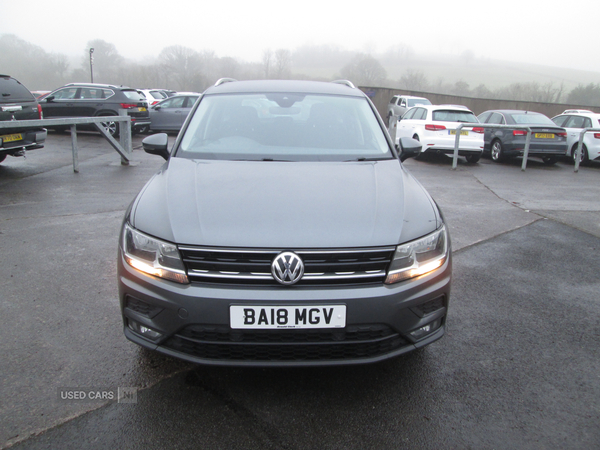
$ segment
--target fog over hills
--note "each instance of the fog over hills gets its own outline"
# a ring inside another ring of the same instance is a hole
[[[13,34],[1,34],[0,39],[0,73],[13,75],[32,90],[51,90],[69,82],[91,80],[90,61],[95,82],[122,84],[140,88],[153,87],[167,88],[182,91],[202,91],[220,77],[229,77],[239,79],[276,78],[293,78],[323,80],[346,78],[361,86],[387,87],[409,90],[488,98],[585,104],[600,106],[600,73],[573,69],[503,61],[479,57],[467,50],[458,55],[416,53],[410,46],[399,44],[381,52],[359,52],[332,45],[306,45],[291,49],[283,48],[263,49],[260,60],[248,61],[227,56],[217,56],[213,50],[197,51],[184,46],[174,45],[157,50],[156,56],[147,56],[134,60],[123,57],[116,45],[100,39],[90,40],[78,55],[51,53]],[[91,62],[89,48],[95,48]]]

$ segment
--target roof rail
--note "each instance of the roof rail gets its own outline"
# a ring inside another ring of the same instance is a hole
[[[356,87],[351,81],[347,80],[342,80],[335,80],[331,82],[333,83],[342,84],[347,86],[353,89],[356,89]]]
[[[232,78],[220,78],[214,85],[214,86],[218,86],[225,83],[229,82],[233,82],[238,81]]]

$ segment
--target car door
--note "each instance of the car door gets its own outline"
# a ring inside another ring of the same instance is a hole
[[[75,103],[79,95],[80,88],[74,86],[62,88],[50,94],[40,101],[42,108],[44,117],[47,118],[75,117],[78,116],[74,113]]]
[[[412,118],[418,108],[412,108],[403,115],[398,122],[397,127],[397,137],[412,137]]]
[[[570,152],[572,148],[575,144],[579,142],[580,133],[582,129],[586,127],[586,117],[575,115],[570,115],[566,121],[564,121],[562,127],[566,129],[567,135],[567,140],[568,152]],[[589,125],[591,126],[591,121],[589,121]]]
[[[484,148],[489,149],[491,141],[493,137],[499,137],[501,140],[504,135],[504,131],[501,129],[485,128],[484,135]],[[504,125],[506,122],[503,115],[496,112],[492,112],[487,117],[483,123],[490,124]],[[481,114],[479,118],[481,122]]]
[[[175,97],[172,97],[157,104],[151,108],[151,130],[179,130],[184,121],[187,116],[187,112],[184,112],[185,108],[183,107],[186,97],[184,96],[179,96]]]

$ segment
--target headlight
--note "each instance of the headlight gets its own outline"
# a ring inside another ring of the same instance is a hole
[[[443,226],[431,234],[415,241],[398,246],[391,264],[385,283],[392,284],[428,273],[442,266],[448,257],[448,238],[446,228],[444,224]]]
[[[151,237],[132,228],[129,224],[125,224],[122,239],[122,243],[125,261],[134,268],[144,273],[184,284],[189,283],[181,257],[176,246],[167,242]]]

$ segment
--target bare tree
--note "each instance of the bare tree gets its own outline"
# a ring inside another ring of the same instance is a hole
[[[162,67],[169,73],[170,77],[166,82],[174,82],[177,90],[184,91],[189,91],[202,90],[204,82],[201,72],[201,59],[199,54],[195,50],[185,47],[176,45],[164,48],[160,53],[158,58]]]
[[[399,82],[401,87],[408,90],[419,91],[425,91],[429,88],[429,83],[426,76],[422,71],[407,69],[405,74],[400,78]]]
[[[279,49],[275,51],[274,57],[274,77],[277,79],[288,79],[291,74],[291,52],[286,49]]]
[[[567,99],[568,103],[576,105],[600,106],[600,83],[598,84],[591,83],[587,85],[580,84],[570,92]]]
[[[462,96],[468,96],[472,93],[470,89],[469,84],[462,80],[458,80],[454,85],[452,90],[452,94]]]
[[[364,54],[357,54],[352,60],[341,69],[341,76],[352,81],[357,85],[368,86],[375,86],[384,82],[387,77],[387,72],[379,62],[372,56]]]
[[[262,60],[263,70],[265,79],[269,79],[271,74],[271,68],[273,56],[273,53],[271,49],[267,49],[263,51]]]

